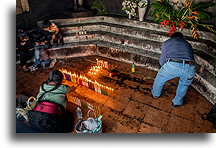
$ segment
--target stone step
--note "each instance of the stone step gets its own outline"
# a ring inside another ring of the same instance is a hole
[[[159,67],[159,63],[158,60],[160,56],[160,47],[162,42],[169,38],[168,33],[169,29],[162,27],[158,24],[150,22],[140,22],[136,20],[131,20],[123,18],[119,18],[106,16],[98,16],[94,17],[77,18],[67,19],[50,20],[60,26],[64,34],[64,40],[66,45],[60,48],[56,48],[50,49],[56,58],[67,58],[94,55],[102,56],[129,63],[135,62],[135,65],[158,71]],[[205,66],[204,73],[200,73],[197,71],[195,79],[192,85],[196,89],[206,97],[211,103],[215,102],[216,93],[215,74],[215,61],[216,57],[215,40],[215,34],[209,32],[199,31],[200,39],[196,40],[191,37],[190,29],[185,29],[182,31],[187,40],[191,43],[193,47],[198,68],[201,66]],[[76,36],[74,33],[82,31],[88,31],[85,35]],[[39,26],[42,22],[38,22]]]
[[[106,32],[133,37],[150,40],[152,41],[163,42],[169,38],[167,33],[157,31],[141,28],[132,27],[114,24],[106,23],[86,23],[84,24],[76,24],[72,25],[60,26],[62,30],[65,34],[71,33],[82,32],[101,31]],[[202,39],[195,40],[191,37],[186,37],[187,40],[191,43],[192,47],[196,49],[201,50],[215,57],[216,54],[215,43],[211,41],[207,41]]]
[[[54,57],[58,59],[62,59],[74,57],[79,57],[93,55],[97,55],[116,60],[124,62],[131,63],[133,62],[138,66],[144,67],[153,70],[158,71],[159,67],[159,63],[158,61],[159,55],[156,53],[148,51],[140,51],[140,49],[133,48],[122,45],[107,42],[103,41],[87,41],[89,42],[84,42],[72,43],[64,45],[63,47],[50,49]],[[196,73],[195,79],[192,85],[198,91],[208,100],[212,103],[216,102],[215,101],[216,91],[215,77],[212,74],[207,71],[204,70],[204,73],[200,74],[201,73]],[[152,58],[152,57],[156,57],[157,58]]]
[[[59,59],[62,59],[66,57],[69,58],[73,55],[76,57],[75,53],[94,55],[98,55],[99,50],[98,52],[96,49],[97,46],[109,47],[110,49],[112,46],[113,51],[117,51],[114,47],[118,48],[119,53],[120,52],[125,52],[140,55],[147,58],[156,60],[158,64],[158,60],[160,56],[160,54],[151,51],[145,50],[141,50],[137,48],[126,46],[114,43],[103,41],[93,40],[91,41],[73,42],[65,44],[63,47],[59,47],[48,49],[55,55],[52,55]],[[141,63],[138,62],[134,64],[142,66],[146,63],[145,62]],[[125,61],[125,62],[130,63],[134,62],[134,60],[133,59]],[[101,53],[100,55],[104,52],[100,51]],[[110,56],[109,53],[107,56]],[[80,46],[80,50],[78,50],[79,48]],[[65,51],[68,50],[67,52]],[[106,55],[104,55],[105,56],[106,58]],[[77,57],[79,57],[78,55]],[[159,64],[158,66],[159,68]]]
[[[116,35],[116,34],[99,31],[96,32],[92,31],[93,32],[88,32],[88,34],[84,35],[76,36],[72,33],[68,34],[64,37],[64,42],[67,43],[85,41],[97,41],[97,40],[109,42],[127,46],[130,47],[138,48],[141,50],[143,50],[155,52],[161,54],[161,48],[160,50],[161,44],[160,42],[159,42],[143,39],[132,37],[127,36],[123,35]],[[211,56],[205,52],[194,49],[195,57],[196,61],[199,65],[203,66],[210,72],[214,75],[216,75],[215,70],[215,68],[214,57]]]
[[[159,24],[147,22],[142,22],[120,18],[111,17],[105,16],[99,16],[97,17],[73,18],[74,19],[63,19],[51,20],[60,26],[64,27],[62,26],[68,27],[69,32],[75,28],[81,30],[79,31],[85,30],[85,31],[89,29],[93,31],[99,31],[97,30],[106,31],[112,31],[116,33],[120,30],[119,34],[126,33],[130,35],[134,35],[137,37],[142,37],[144,33],[147,29],[147,38],[153,40],[155,39],[162,42],[168,38],[168,33],[166,32],[170,31],[166,28],[160,28]],[[215,45],[215,34],[208,32],[206,32],[200,31],[200,38],[202,39],[196,40],[195,40],[191,37],[190,30],[186,29],[185,28],[182,32],[187,36],[189,36],[185,38],[187,39],[191,42],[192,46],[200,50],[206,50],[206,52],[213,55],[214,56],[216,52]],[[156,31],[161,33],[156,35],[155,35],[154,35]],[[41,22],[38,22],[38,25],[41,26]],[[140,31],[136,31],[140,29],[142,30],[140,34],[139,36]],[[154,31],[153,35],[152,32],[148,33],[149,31]],[[143,29],[146,29],[144,32]],[[133,30],[134,28],[135,30],[134,32]],[[131,31],[133,32],[135,33],[131,33]],[[129,32],[126,31],[129,30]]]
[[[194,79],[192,83],[192,86],[201,94],[209,101],[213,104],[215,104],[216,100],[216,88],[213,86],[208,84],[210,83],[204,79],[201,75],[196,74]]]
[[[122,58],[123,61],[129,63],[135,62],[136,65],[140,66],[144,66],[150,69],[157,71],[159,68],[159,60],[160,54],[149,50],[141,50],[138,48],[131,47],[119,44],[113,42],[99,41],[94,41],[90,42],[79,42],[81,43],[78,42],[73,45],[73,43],[71,43],[62,49],[63,50],[59,52],[57,58],[62,58],[61,55],[65,55],[62,57],[64,58],[66,54],[69,57],[76,57],[90,55],[98,55],[110,58],[117,57],[118,57],[118,53],[117,55],[105,52],[107,49],[103,51],[102,50],[96,51],[95,51],[94,47],[95,49],[94,45],[96,45],[101,48],[102,47],[112,48],[113,51],[117,52],[121,52],[122,56],[123,55],[125,51],[127,54],[130,53],[136,55],[136,57],[140,57],[137,59],[135,58],[131,58],[127,57],[126,59],[128,60],[125,60]],[[216,87],[216,85],[215,76],[211,73],[206,70],[205,69],[201,77],[207,81],[210,84],[215,87]],[[86,44],[85,46],[85,49],[83,49],[84,47],[82,47],[79,49],[79,44],[80,46],[82,45],[83,46],[83,43]],[[88,44],[87,43],[92,44],[87,46],[86,46]],[[57,48],[53,50],[57,50],[59,48]],[[198,69],[200,66],[197,65]],[[83,50],[81,52],[80,49],[82,49]],[[73,47],[73,50],[70,49]],[[145,57],[146,58],[141,58],[141,57]],[[139,59],[143,59],[141,60],[137,60]],[[76,47],[74,46],[75,44],[76,46]],[[154,60],[154,62],[151,61]],[[199,73],[199,71],[196,72]],[[109,56],[112,55],[111,57]]]
[[[145,21],[141,22],[137,20],[130,20],[125,18],[121,18],[108,16],[96,16],[92,17],[76,18],[64,19],[60,19],[50,20],[59,25],[68,25],[75,24],[94,23],[109,23],[113,24],[126,26],[130,27],[134,27],[143,29],[147,29],[162,32],[166,33],[170,30],[168,28],[160,27],[160,24],[156,23],[150,22]],[[199,36],[200,38],[205,40],[209,40],[215,43],[216,43],[215,38],[215,34],[210,32],[203,31],[199,31]],[[181,31],[186,35],[184,36],[191,36],[191,34],[190,30],[185,28]],[[38,22],[38,25],[41,26],[41,22]]]

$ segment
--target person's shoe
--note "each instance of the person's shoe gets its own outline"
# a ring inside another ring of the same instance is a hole
[[[171,107],[174,109],[178,108],[183,105],[176,105],[172,103]]]
[[[46,68],[50,67],[50,62],[47,63],[43,62],[41,64],[42,68]]]
[[[151,95],[154,99],[158,99],[160,97],[158,97]]]
[[[25,65],[22,67],[24,72],[28,72],[29,70],[29,68]]]
[[[161,98],[159,97],[161,96],[156,97],[158,96],[153,96],[151,93],[151,96],[155,99]]]
[[[28,68],[32,71],[38,70],[38,69],[42,68],[41,64],[35,64],[31,66]]]
[[[56,66],[54,65],[57,63],[57,59],[56,58],[52,60],[50,64],[50,67]]]

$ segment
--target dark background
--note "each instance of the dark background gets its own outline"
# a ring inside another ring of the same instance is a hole
[[[16,16],[16,24],[17,28],[19,27],[23,27],[29,29],[34,28],[37,26],[36,22],[45,19],[66,18],[66,17],[63,12],[67,10],[71,11],[72,14],[73,10],[74,0],[28,0],[29,2],[30,11],[29,12],[25,12]],[[123,0],[100,0],[104,2],[105,8],[106,13],[107,11],[107,15],[114,15],[127,17],[127,14],[122,9],[122,5]],[[84,0],[84,8],[88,11],[93,11],[90,8],[93,2],[98,0]],[[209,10],[213,15],[213,16],[211,20],[207,21],[208,24],[215,24],[215,6],[213,9],[213,7]],[[151,20],[151,17],[147,17],[144,19]],[[149,8],[148,6],[147,13],[149,12]],[[200,0],[194,0],[197,1],[202,1]],[[149,0],[149,2],[151,1],[153,0]],[[93,13],[93,15],[95,14],[97,13]]]
[[[25,12],[16,16],[16,22],[18,27],[21,26],[23,27],[24,26],[28,28],[35,27],[37,21],[42,20],[48,18],[48,19],[57,18],[63,18],[65,17],[63,13],[64,11],[70,9],[72,12],[73,10],[74,1],[72,0],[29,0],[29,4],[30,10],[29,12]],[[122,9],[121,3],[124,1],[122,0],[102,0],[104,3],[105,7],[105,11],[109,14],[126,16],[126,13],[120,9]],[[84,6],[87,11],[89,11],[91,6],[94,1],[98,1],[96,0],[84,0]]]

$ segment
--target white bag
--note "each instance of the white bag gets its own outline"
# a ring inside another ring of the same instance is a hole
[[[102,115],[100,115],[97,119],[95,116],[95,119],[91,117],[89,117],[89,113],[93,110],[89,110],[87,114],[88,116],[87,120],[81,121],[83,120],[79,120],[75,127],[76,134],[77,133],[102,133],[102,119],[101,121]],[[94,114],[96,117],[95,113]]]

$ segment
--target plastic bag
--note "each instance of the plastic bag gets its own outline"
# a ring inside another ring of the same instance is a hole
[[[79,120],[75,127],[76,133],[102,133],[102,115],[101,115],[97,118],[95,118],[89,117],[89,112],[92,110],[89,110],[88,113],[88,117],[87,119],[83,121],[84,120]]]

